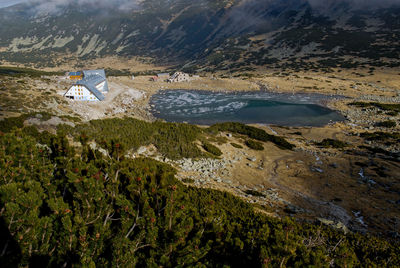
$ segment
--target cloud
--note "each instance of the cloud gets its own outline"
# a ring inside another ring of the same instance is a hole
[[[23,0],[2,0],[4,1],[0,1],[0,8],[2,8],[10,6],[17,4],[21,2],[23,2]]]
[[[51,14],[61,12],[65,7],[73,6],[85,9],[102,9],[105,11],[110,11],[114,10],[123,11],[129,11],[138,8],[141,0],[25,0],[26,3],[31,6],[35,13],[49,13]]]
[[[146,0],[2,0],[5,2],[26,2],[34,13],[57,13],[69,6],[77,6],[84,9],[86,8],[90,9],[101,10],[104,12],[121,11],[128,11],[140,8],[142,2],[148,1]],[[263,11],[270,7],[273,8],[277,6],[285,6],[290,9],[308,2],[313,9],[329,13],[333,9],[338,6],[343,4],[350,9],[374,9],[393,6],[391,5],[400,5],[400,0],[242,0],[240,5],[244,8],[255,6],[259,6]],[[159,0],[164,2],[167,4],[175,1],[167,0]],[[191,0],[197,3],[202,1],[209,2],[209,0]]]

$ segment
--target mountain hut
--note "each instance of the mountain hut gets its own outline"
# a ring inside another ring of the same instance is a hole
[[[109,90],[105,72],[104,70],[86,70],[82,72],[82,79],[74,83],[67,91],[64,95],[65,97],[73,100],[86,101],[103,101],[105,98],[104,94],[108,93]]]

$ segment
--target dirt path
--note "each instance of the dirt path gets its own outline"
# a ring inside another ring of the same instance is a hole
[[[102,107],[104,105],[110,105],[113,100],[119,95],[123,92],[128,90],[131,89],[123,85],[115,83],[116,82],[109,82],[109,84],[110,92],[106,94],[105,99],[102,103]]]

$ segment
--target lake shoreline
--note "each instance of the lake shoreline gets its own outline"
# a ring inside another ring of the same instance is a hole
[[[320,127],[338,122],[342,122],[346,120],[340,112],[329,107],[330,102],[345,98],[341,96],[329,96],[324,94],[312,93],[298,93],[292,94],[267,91],[242,91],[238,92],[222,91],[192,90],[177,89],[159,90],[149,98],[150,112],[154,117],[171,122],[186,122],[191,124],[208,126],[220,122],[238,122],[248,124],[257,124],[278,125],[292,127]],[[274,119],[272,115],[278,111],[278,115],[281,119]],[[298,114],[304,113],[304,117],[310,116],[307,120]],[[323,119],[324,115],[329,115],[328,119]],[[274,111],[274,104],[278,110]],[[325,121],[316,121],[318,118]],[[227,106],[221,107],[222,103]],[[299,111],[290,111],[294,109]],[[183,107],[183,110],[178,109]],[[265,116],[270,117],[266,119]]]

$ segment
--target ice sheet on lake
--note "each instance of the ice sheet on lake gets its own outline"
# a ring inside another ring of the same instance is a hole
[[[168,121],[182,122],[186,122],[198,124],[210,124],[218,122],[234,121],[245,123],[260,123],[290,125],[323,125],[333,121],[342,120],[342,117],[333,111],[315,104],[328,97],[315,94],[311,95],[299,94],[294,95],[265,92],[249,92],[231,93],[187,90],[166,90],[152,96],[151,103],[155,116],[162,118]]]

